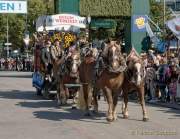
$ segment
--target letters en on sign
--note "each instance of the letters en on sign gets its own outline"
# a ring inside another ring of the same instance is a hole
[[[27,13],[27,1],[10,1],[0,0],[0,13]]]

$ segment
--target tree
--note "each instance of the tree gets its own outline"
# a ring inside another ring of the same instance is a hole
[[[97,17],[118,17],[122,16],[123,17],[130,16],[131,12],[131,0],[80,0],[80,15],[85,16],[92,15],[90,16]]]
[[[23,40],[24,34],[26,27],[26,15],[18,14],[8,14],[9,24],[9,42],[13,43],[12,44],[13,49],[22,48],[24,47]],[[52,14],[53,12],[53,1],[51,1],[51,0],[47,2],[47,0],[28,0],[28,7],[27,24],[27,28],[30,33],[30,37],[33,35],[31,34],[35,32],[35,22],[38,17],[42,15],[48,14]],[[7,27],[6,29],[7,21],[7,14],[1,14],[0,17],[0,31],[1,29],[0,37],[0,41],[2,41],[6,42],[6,35]]]
[[[150,16],[153,21],[158,24],[160,28],[163,28],[164,26],[164,13],[163,8],[164,10],[164,6],[163,2],[157,2],[157,0],[150,0],[150,6],[151,8],[150,12]],[[166,9],[165,16],[166,14],[165,19],[167,20],[171,17],[169,8],[166,6]]]

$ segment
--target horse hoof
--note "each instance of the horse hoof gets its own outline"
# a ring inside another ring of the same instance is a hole
[[[124,120],[125,119],[128,119],[128,115],[123,115]]]
[[[112,120],[116,121],[118,119],[117,116],[112,118],[114,119]]]
[[[114,118],[107,117],[106,120],[109,122],[113,122],[114,120]]]
[[[143,121],[146,122],[150,119],[148,118],[143,118]]]

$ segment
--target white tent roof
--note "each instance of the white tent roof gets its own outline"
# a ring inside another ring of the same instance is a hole
[[[56,14],[58,15],[45,16],[47,15],[41,16],[39,17],[36,22],[36,31],[38,32],[42,32],[44,29],[45,26],[46,31],[55,30],[63,30],[67,31],[68,30],[76,32],[79,31],[80,28],[86,28],[86,18],[84,17],[82,17],[70,14]]]

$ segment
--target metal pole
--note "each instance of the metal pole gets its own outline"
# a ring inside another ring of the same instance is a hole
[[[165,20],[166,14],[166,1],[164,0],[164,17],[163,15],[164,21],[164,33],[165,31],[165,22],[166,18]]]
[[[9,25],[8,21],[9,23],[8,18],[8,13],[7,16],[7,59],[9,56],[9,43],[8,45],[9,41]]]
[[[26,15],[26,34],[28,30],[27,19],[27,13]],[[28,44],[26,47],[27,55],[27,60],[29,56],[28,55]]]
[[[175,8],[174,10],[176,11],[177,9],[176,0],[174,0]]]

